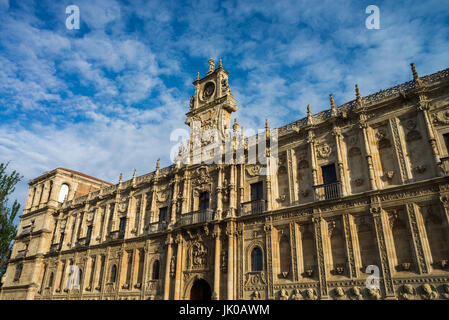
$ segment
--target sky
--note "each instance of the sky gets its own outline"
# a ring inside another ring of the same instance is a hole
[[[411,80],[410,62],[414,62],[420,75],[433,73],[449,67],[449,0],[407,1],[336,1],[268,0],[220,1],[117,1],[113,0],[29,1],[0,0],[0,162],[10,161],[9,169],[19,171],[24,177],[9,200],[17,199],[23,205],[27,196],[29,180],[58,167],[73,169],[117,184],[121,172],[127,181],[136,168],[138,176],[153,171],[158,157],[162,167],[170,164],[170,150],[176,142],[170,142],[170,133],[179,128],[187,128],[184,122],[197,72],[203,77],[208,69],[208,59],[222,59],[224,68],[230,73],[229,84],[239,109],[234,115],[245,129],[262,129],[267,117],[271,127],[278,127],[304,117],[309,103],[313,114],[329,108],[329,93],[333,94],[337,106],[354,99],[354,84],[359,84],[362,96]],[[367,29],[365,23],[370,14],[364,11],[370,5],[378,6],[380,13],[380,29]],[[80,13],[80,29],[68,30],[66,8],[76,4]]]

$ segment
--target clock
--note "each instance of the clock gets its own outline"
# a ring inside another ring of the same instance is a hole
[[[210,98],[213,94],[215,89],[215,84],[213,82],[209,82],[204,86],[202,98],[205,100]]]

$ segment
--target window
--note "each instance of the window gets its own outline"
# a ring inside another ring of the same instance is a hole
[[[66,184],[62,184],[62,186],[61,186],[58,198],[59,203],[60,202],[64,202],[65,197],[68,195],[69,190],[69,186]]]
[[[329,165],[323,166],[321,167],[322,171],[323,184],[329,184],[337,181],[336,171],[334,163]]]
[[[17,265],[16,268],[14,279],[14,281],[18,281],[20,279],[23,267],[23,264],[21,263]]]
[[[123,238],[125,233],[126,227],[126,217],[122,217],[121,219],[120,217],[119,233],[119,237],[122,238]]]
[[[155,260],[153,264],[152,275],[152,279],[155,280],[159,279],[159,274],[160,264],[159,260]]]
[[[116,265],[113,265],[111,269],[110,282],[113,283],[116,281],[116,277],[117,269]]]
[[[92,232],[92,225],[88,226],[87,232],[86,245],[89,245],[91,240]]]
[[[209,193],[207,192],[202,192],[199,197],[199,208],[200,210],[204,210],[209,208]]]
[[[163,207],[159,209],[159,222],[165,222],[167,221],[167,217],[168,207]]]
[[[254,271],[262,271],[263,269],[263,262],[262,251],[260,247],[256,247],[252,250],[251,257],[251,270]]]
[[[263,182],[261,181],[253,184],[251,184],[251,201],[255,201],[263,199]]]
[[[54,277],[54,273],[52,272],[50,275],[48,286],[50,288],[54,287],[53,286]]]
[[[448,155],[449,153],[449,133],[445,133],[444,135],[443,133],[443,137],[445,144]]]

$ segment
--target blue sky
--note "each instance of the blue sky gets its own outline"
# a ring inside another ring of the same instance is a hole
[[[308,103],[314,113],[329,107],[328,95],[333,92],[337,106],[354,98],[354,84],[358,83],[363,96],[411,79],[409,63],[414,61],[420,74],[428,74],[449,67],[449,1],[263,1],[122,1],[106,0],[44,1],[16,1],[0,0],[0,161],[11,161],[10,168],[18,170],[24,177],[13,196],[23,204],[27,193],[27,181],[57,167],[66,167],[116,183],[121,171],[128,180],[136,167],[138,175],[154,170],[156,159],[160,157],[162,166],[170,165],[169,152],[174,143],[169,140],[169,133],[177,128],[185,128],[184,120],[197,71],[203,76],[208,69],[207,59],[223,59],[224,68],[230,72],[229,84],[240,109],[234,114],[245,128],[263,128],[265,118],[269,118],[271,126],[279,126],[303,117]],[[380,7],[380,30],[368,30],[365,26],[365,9],[369,4]],[[79,6],[81,24],[79,30],[67,30],[65,8],[72,4]]]

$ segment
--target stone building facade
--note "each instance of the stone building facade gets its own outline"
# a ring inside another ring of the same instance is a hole
[[[0,295],[1,299],[312,299],[449,299],[449,69],[420,78],[412,63],[413,80],[362,98],[357,86],[354,100],[337,107],[330,95],[330,109],[313,115],[308,108],[307,117],[271,131],[267,122],[265,134],[257,138],[268,144],[265,152],[272,161],[251,163],[247,138],[243,140],[245,162],[229,161],[220,164],[184,163],[180,159],[192,158],[192,149],[180,149],[176,163],[161,169],[158,161],[155,171],[123,181],[121,176],[118,184],[111,184],[75,171],[59,168],[32,180]],[[200,122],[199,131],[215,127],[224,137],[230,129],[236,138],[244,136],[236,121],[231,127],[231,113],[237,109],[228,81],[228,72],[210,60],[210,67],[205,77],[197,77],[186,122],[193,132],[193,122]],[[367,287],[368,268],[379,272],[379,289]],[[276,134],[277,150],[273,150],[270,135]],[[80,287],[69,285],[75,273]],[[236,146],[233,142],[233,156],[237,157]],[[269,168],[276,163],[276,171]]]

